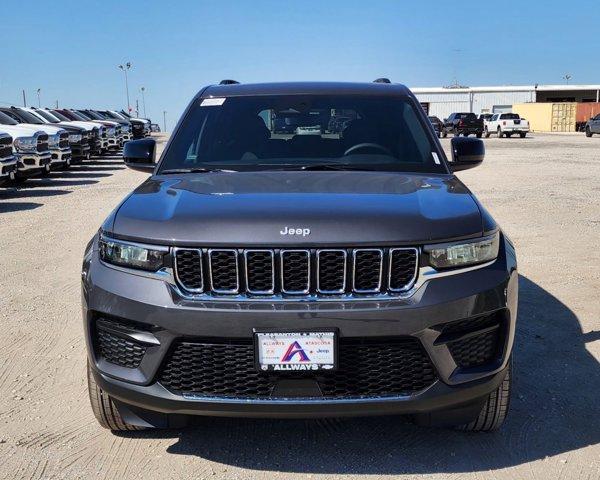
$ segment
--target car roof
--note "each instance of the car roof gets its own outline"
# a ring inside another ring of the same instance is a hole
[[[277,83],[236,84],[218,85],[211,85],[196,95],[203,98],[212,97],[247,96],[262,95],[290,95],[313,94],[337,94],[382,95],[396,96],[401,95],[410,95],[409,89],[401,84],[394,84],[370,82],[359,83],[343,82],[282,82]]]

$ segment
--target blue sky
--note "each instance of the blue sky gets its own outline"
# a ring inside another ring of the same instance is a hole
[[[146,113],[162,125],[162,110],[167,110],[167,127],[172,126],[194,93],[203,86],[229,77],[244,82],[299,80],[369,81],[382,75],[410,86],[437,86],[450,84],[455,78],[463,85],[562,83],[566,72],[572,75],[571,83],[600,83],[600,11],[597,0],[560,1],[504,0],[497,2],[463,0],[451,8],[450,2],[374,0],[364,1],[337,0],[317,1],[160,1],[2,0],[3,12],[9,15],[0,32],[0,103],[21,103],[21,90],[25,88],[29,103],[37,104],[36,90],[40,87],[42,104],[81,107],[125,107],[126,101],[123,73],[116,66],[128,60],[134,64],[129,74],[131,103],[142,102],[139,87],[146,87]]]

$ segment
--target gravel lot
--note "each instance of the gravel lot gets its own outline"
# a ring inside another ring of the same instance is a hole
[[[488,139],[485,165],[460,175],[517,244],[521,277],[520,313],[516,347],[516,385],[510,417],[504,429],[494,434],[471,434],[415,427],[398,417],[310,421],[200,419],[196,427],[183,430],[114,435],[96,425],[88,404],[85,374],[85,352],[81,325],[79,271],[84,246],[110,211],[145,175],[125,169],[119,157],[98,159],[46,179],[29,180],[23,189],[0,189],[0,478],[145,478],[249,478],[364,478],[395,477],[527,479],[569,478],[596,479],[600,477],[600,239],[600,139],[574,135],[536,135],[526,139]]]

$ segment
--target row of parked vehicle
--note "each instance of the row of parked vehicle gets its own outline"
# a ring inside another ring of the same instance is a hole
[[[530,129],[529,123],[526,119],[522,118],[516,113],[504,113],[484,114],[478,115],[468,112],[459,112],[451,114],[448,118],[442,120],[435,116],[429,116],[429,119],[438,137],[445,138],[450,134],[457,136],[468,136],[472,134],[479,138],[483,137],[488,138],[494,134],[500,138],[505,137],[510,138],[513,134],[518,135],[522,138],[525,138]]]
[[[136,118],[123,111],[83,109],[63,109],[13,107],[0,107],[0,184],[20,183],[32,176],[49,174],[52,170],[68,168],[74,163],[79,163],[91,157],[112,153],[122,147],[124,143],[130,140],[143,138],[150,135],[152,125],[148,119]]]

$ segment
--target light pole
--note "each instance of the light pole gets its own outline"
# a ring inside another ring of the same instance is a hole
[[[143,104],[143,110],[144,118],[146,118],[145,98],[145,87],[142,86],[140,89],[142,94]]]
[[[117,67],[122,70],[124,72],[125,78],[126,91],[127,101],[127,112],[129,113],[131,112],[130,105],[129,96],[128,85],[128,81],[127,72],[131,67],[131,63],[127,61],[125,65],[121,64]]]
[[[563,77],[566,81],[567,85],[568,85],[570,80],[572,77],[572,75],[568,74],[567,74]]]
[[[37,90],[38,104],[38,108],[42,109],[41,108],[41,106],[40,95],[41,90],[39,87]]]
[[[164,111],[163,112],[163,131],[166,132],[166,113],[168,112]]]

